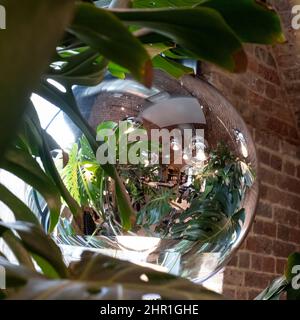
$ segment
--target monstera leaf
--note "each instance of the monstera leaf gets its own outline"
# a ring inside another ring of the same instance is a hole
[[[138,224],[142,224],[150,226],[155,224],[159,222],[167,215],[171,212],[172,208],[170,202],[174,197],[173,190],[162,190],[157,192],[156,191],[154,196],[145,204],[138,214],[137,221]]]
[[[12,230],[17,232],[20,238],[21,243],[28,252],[36,261],[40,267],[46,275],[55,278],[65,278],[67,275],[67,269],[63,262],[62,257],[60,250],[49,236],[44,233],[41,227],[27,222],[5,223],[0,221],[0,233],[3,234]]]
[[[171,237],[177,239],[183,239],[193,241],[200,241],[204,243],[216,244],[220,244],[224,243],[229,245],[239,234],[241,230],[241,225],[243,224],[245,217],[244,208],[237,212],[231,217],[223,213],[217,203],[212,203],[209,201],[202,203],[196,211],[187,211],[183,216],[178,219],[179,221],[172,226],[171,231]]]
[[[60,251],[51,238],[44,233],[41,228],[30,223],[6,223],[0,222],[0,237],[13,229],[19,236],[21,245],[37,262],[41,268],[41,272],[36,272],[28,267],[12,264],[4,257],[0,256],[0,265],[6,269],[7,290],[1,291],[5,297],[12,299],[89,299],[142,299],[145,294],[157,294],[163,299],[191,299],[195,300],[220,299],[221,296],[187,280],[136,265],[126,261],[119,260],[87,251],[83,253],[80,261],[71,263],[68,268],[64,264]],[[10,288],[19,289],[10,291]]]
[[[53,300],[104,300],[108,299],[113,300],[141,300],[146,294],[156,294],[160,299],[209,300],[216,300],[221,299],[221,296],[186,280],[162,273],[127,262],[118,260],[89,252],[84,252],[81,261],[70,265],[69,270],[70,277],[67,279],[51,280],[39,274],[28,270],[23,267],[19,268],[14,265],[9,264],[6,260],[0,257],[0,264],[6,268],[8,281],[7,285],[15,287],[17,282],[22,288],[15,294],[7,296],[11,299],[24,299],[28,300],[33,299],[38,300],[42,299]]]
[[[164,0],[160,1],[144,0],[133,0],[133,8],[169,8],[192,7],[205,7],[213,9],[219,13],[240,39],[241,41],[246,42],[264,44],[273,44],[284,41],[284,36],[281,27],[280,20],[276,12],[262,1],[258,0],[186,0]]]
[[[73,48],[68,50],[63,48],[58,50],[56,58],[51,62],[50,67],[47,73],[44,77],[47,79],[52,79],[67,87],[75,85],[90,86],[96,85],[103,80],[105,74],[108,61],[101,56],[98,51],[85,47],[81,48]]]
[[[151,60],[147,52],[143,46],[126,28],[114,15],[106,10],[87,4],[82,3],[77,5],[75,17],[72,24],[69,29],[70,32],[112,61],[128,69],[137,80],[142,82],[147,86],[151,86],[152,80],[152,71]]]
[[[103,184],[104,172],[97,161],[94,153],[84,135],[79,141],[80,147],[76,142],[73,146],[69,154],[69,159],[67,164],[63,170],[62,173],[63,180],[67,188],[76,201],[82,206],[91,206],[96,210],[100,208],[102,204],[103,190]]]
[[[60,213],[61,202],[60,198],[60,194],[57,188],[53,183],[50,178],[46,175],[37,162],[30,153],[24,151],[17,148],[11,148],[6,151],[4,159],[1,164],[1,167],[17,176],[40,192],[47,202],[50,212],[50,232],[52,232],[58,221]]]
[[[129,10],[113,11],[116,16],[123,21],[128,24],[147,28],[152,31],[171,39],[176,43],[184,47],[193,53],[197,58],[211,62],[228,70],[234,72],[244,71],[246,69],[247,61],[246,55],[243,49],[240,41],[223,19],[219,13],[212,9],[203,7],[197,8],[162,9],[156,10]]]

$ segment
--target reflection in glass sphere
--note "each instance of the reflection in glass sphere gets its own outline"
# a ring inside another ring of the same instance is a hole
[[[97,163],[109,159],[115,159],[117,171],[124,182],[131,203],[136,213],[131,219],[131,229],[126,231],[122,226],[122,217],[116,201],[116,187],[114,181],[104,174],[95,173],[95,159],[85,158],[85,172],[89,172],[93,187],[100,188],[100,196],[89,203],[95,214],[97,247],[99,252],[185,277],[197,282],[201,283],[223,267],[243,240],[251,225],[257,200],[258,186],[255,176],[257,169],[257,162],[254,144],[244,122],[235,110],[218,91],[201,79],[187,75],[178,81],[157,70],[153,87],[148,89],[130,79],[123,80],[108,77],[97,87],[75,87],[74,91],[79,105],[84,115],[100,137],[102,149],[97,154]],[[65,252],[74,256],[74,252],[65,248]],[[113,155],[107,156],[110,151]]]

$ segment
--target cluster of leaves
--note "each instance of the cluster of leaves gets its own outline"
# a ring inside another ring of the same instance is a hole
[[[50,237],[45,234],[38,223],[18,222],[10,224],[0,221],[0,236],[6,240],[21,265],[11,264],[2,253],[0,259],[0,265],[6,269],[6,290],[0,290],[0,297],[14,299],[57,299],[86,300],[109,299],[117,300],[122,299],[142,299],[144,295],[152,293],[160,295],[161,299],[219,299],[220,296],[186,280],[162,273],[127,262],[89,252],[84,252],[81,261],[72,263],[67,268],[59,249]],[[37,262],[41,269],[40,273],[35,270],[33,261]],[[11,230],[15,231],[19,237],[14,236]],[[122,284],[122,290],[120,290],[120,284]]]
[[[141,225],[145,228],[149,228],[151,225],[155,225],[162,221],[162,219],[169,215],[172,211],[172,207],[170,203],[172,199],[176,198],[176,193],[175,195],[174,190],[170,189],[161,188],[156,191],[153,191],[151,197],[138,213],[138,218],[137,223]]]
[[[97,136],[103,140],[102,146],[107,152],[109,148],[113,148],[116,155],[116,167],[118,172],[125,183],[132,205],[137,211],[137,219],[136,224],[146,227],[157,223],[173,209],[170,205],[170,200],[175,197],[174,191],[150,186],[146,181],[154,182],[158,182],[159,179],[157,166],[149,166],[144,163],[141,154],[141,150],[148,150],[152,143],[145,141],[133,141],[128,143],[126,149],[119,139],[129,139],[126,137],[129,133],[134,134],[135,130],[143,130],[142,125],[128,120],[123,122],[129,130],[125,133],[120,133],[120,127],[116,122],[110,121],[105,121],[99,124],[97,128]],[[114,214],[118,213],[113,206],[114,193],[115,193],[114,185],[110,183],[98,162],[86,138],[83,136],[78,143],[74,144],[69,154],[68,162],[62,172],[62,178],[68,190],[74,199],[83,207],[85,206],[93,209],[101,215],[105,220],[106,209],[109,207]],[[132,147],[136,147],[137,155],[140,159],[141,163],[134,165],[130,164],[122,165],[119,164],[119,158],[125,151],[128,158],[128,152]],[[111,129],[113,134],[106,136],[106,129]],[[148,160],[149,152],[147,155],[144,160]],[[125,218],[121,215],[121,220]]]
[[[226,145],[220,143],[216,149],[211,152],[207,163],[199,177],[197,178],[199,186],[204,184],[205,187],[203,192],[199,192],[194,197],[189,208],[179,215],[170,230],[171,237],[177,239],[183,239],[191,241],[199,241],[212,244],[219,245],[225,244],[230,245],[238,236],[245,219],[245,209],[240,207],[244,198],[246,190],[252,186],[254,180],[254,176],[249,166],[244,162],[235,158]]]
[[[96,159],[95,155],[90,146],[86,138],[83,136],[78,143],[74,143],[69,155],[69,159],[67,164],[62,171],[62,178],[67,188],[74,199],[83,207],[89,207],[94,209],[101,217],[104,211],[103,206],[103,195],[105,179],[105,173],[100,166]]]
[[[71,196],[67,190],[57,170],[51,154],[49,145],[52,141],[48,134],[42,129],[38,117],[34,108],[31,103],[28,106],[27,111],[15,143],[8,148],[4,154],[4,158],[1,162],[0,167],[17,176],[30,186],[37,190],[47,203],[50,213],[50,221],[49,232],[53,231],[59,219],[62,203],[61,196],[69,207],[75,218],[80,220],[81,216],[81,210],[77,203]],[[14,196],[5,186],[1,186],[2,190],[0,194],[0,200],[4,202],[11,210],[14,213],[16,220],[22,220],[18,213],[17,204],[21,205],[23,209],[30,212],[29,208]],[[44,165],[42,169],[40,162]]]

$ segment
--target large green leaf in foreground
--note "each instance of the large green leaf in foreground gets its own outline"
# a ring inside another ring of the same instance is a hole
[[[69,271],[71,275],[69,279],[59,280],[50,280],[46,278],[30,272],[25,268],[21,268],[20,273],[16,273],[15,266],[8,263],[0,257],[0,265],[4,265],[9,276],[9,283],[16,283],[17,281],[27,284],[19,292],[10,296],[8,298],[25,300],[32,299],[40,299],[59,300],[64,299],[71,300],[123,300],[127,299],[134,300],[140,300],[147,295],[155,296],[165,300],[173,299],[196,300],[212,300],[221,299],[221,296],[187,280],[159,272],[130,263],[112,258],[91,253],[92,252],[85,252],[81,261],[70,266]]]
[[[155,32],[163,35],[171,39],[176,43],[189,50],[198,58],[215,64],[232,72],[238,72],[246,70],[247,60],[246,55],[243,49],[240,41],[218,12],[212,9],[201,7],[197,8],[163,9],[149,10],[117,10],[113,11],[115,15],[128,24],[147,28]]]
[[[280,19],[276,12],[260,0],[164,0],[160,1],[144,0],[133,0],[133,8],[169,8],[192,7],[205,7],[213,9],[220,13],[227,23],[241,40],[241,41],[246,42],[264,44],[273,44],[284,41],[284,37],[281,26]],[[215,46],[219,46],[217,42]]]
[[[76,10],[75,18],[69,30],[73,34],[112,61],[128,69],[137,80],[142,82],[147,86],[151,86],[152,80],[152,69],[151,60],[147,52],[143,46],[117,18],[113,14],[106,10],[87,4],[78,4]]]
[[[15,133],[32,91],[37,83],[42,72],[46,68],[58,42],[71,18],[74,4],[74,0],[28,0],[24,1],[12,0],[4,0],[0,3],[6,8],[7,20],[7,26],[6,30],[0,30],[0,64],[1,68],[0,77],[0,117],[1,121],[0,148],[0,155],[2,155],[4,149]]]

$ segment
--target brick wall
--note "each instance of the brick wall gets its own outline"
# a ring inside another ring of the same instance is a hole
[[[207,80],[220,90],[240,112],[247,123],[254,137],[260,161],[261,194],[255,222],[243,246],[225,270],[224,279],[224,294],[230,298],[243,299],[252,299],[278,275],[282,274],[287,256],[294,251],[300,250],[300,150],[299,146],[300,108],[300,48],[298,39],[300,43],[300,33],[291,29],[291,3],[287,0],[275,0],[274,4],[282,19],[288,41],[284,45],[272,47],[264,47],[248,45],[246,49],[249,56],[249,67],[247,73],[239,75],[232,75],[207,65],[203,65],[203,72]]]

